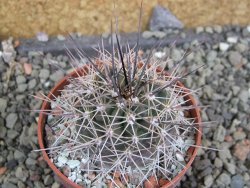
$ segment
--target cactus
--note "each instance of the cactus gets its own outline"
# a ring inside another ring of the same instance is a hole
[[[94,61],[77,47],[76,51],[80,59],[86,57],[90,63],[82,65],[68,49],[68,54],[80,68],[73,67],[78,76],[68,78],[68,84],[61,90],[59,95],[50,99],[44,95],[46,101],[51,103],[51,110],[43,111],[48,115],[46,128],[49,154],[59,168],[64,168],[65,164],[78,171],[67,175],[78,184],[83,174],[95,174],[94,178],[90,178],[92,182],[106,180],[120,188],[120,184],[139,186],[148,181],[149,177],[162,177],[170,181],[175,176],[184,168],[189,158],[187,152],[190,146],[195,146],[194,136],[197,130],[196,119],[189,114],[190,110],[198,106],[191,105],[188,96],[196,92],[183,87],[179,81],[187,75],[178,74],[181,65],[179,61],[169,73],[164,72],[168,61],[155,59],[152,49],[147,58],[142,58],[139,54],[139,34],[135,48],[122,47],[116,33],[117,48],[114,47],[113,37],[111,37],[111,53],[102,48],[98,51],[99,55]],[[82,183],[89,186],[89,179]],[[52,131],[54,136],[49,137]],[[70,163],[65,162],[70,159]]]
[[[54,100],[46,98],[51,104],[51,108],[47,121],[52,130],[56,132],[56,136],[49,148],[49,152],[52,158],[53,154],[62,157],[65,153],[69,154],[70,160],[81,160],[81,164],[77,168],[86,174],[96,173],[95,179],[102,178],[109,178],[113,183],[119,187],[115,181],[114,174],[118,172],[122,183],[126,184],[133,183],[141,186],[150,176],[160,177],[164,177],[170,180],[185,167],[186,155],[188,148],[194,145],[194,137],[195,131],[193,130],[196,126],[195,119],[188,114],[189,110],[197,107],[188,105],[187,96],[195,92],[181,86],[179,80],[183,77],[177,74],[180,64],[176,65],[171,73],[168,74],[164,71],[167,61],[161,61],[154,58],[151,51],[150,55],[145,59],[138,55],[138,51],[126,47],[126,53],[122,52],[119,41],[117,36],[117,42],[118,46],[116,51],[113,49],[111,53],[102,49],[99,56],[94,62],[89,58],[90,63],[77,70],[78,76],[68,78],[69,84],[64,87],[58,96],[54,96]],[[85,53],[77,49],[78,54],[81,58]],[[135,177],[140,178],[136,182]]]

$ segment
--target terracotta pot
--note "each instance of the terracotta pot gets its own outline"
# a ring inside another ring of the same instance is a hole
[[[45,122],[47,115],[41,113],[39,114],[38,129],[38,142],[43,155],[44,159],[55,174],[66,188],[82,188],[82,187],[73,182],[66,177],[53,163],[49,158],[47,153],[44,149],[46,148],[44,140],[45,130]],[[145,188],[156,188],[160,187],[165,188],[172,188],[176,186],[189,168],[196,157],[198,148],[196,147],[189,147],[188,153],[191,157],[184,169],[175,177],[173,178],[171,182],[165,179],[161,179],[157,181],[152,177],[149,178],[149,181],[146,181],[144,185]],[[52,89],[48,95],[48,98],[53,99],[53,95],[57,97],[60,93],[60,90],[64,88],[65,85],[69,84],[67,79],[70,77],[75,77],[82,76],[86,75],[86,71],[88,70],[87,65],[82,68],[77,69],[64,78]],[[200,108],[190,109],[190,116],[196,119],[195,123],[201,124]],[[198,130],[195,136],[195,145],[201,145],[201,140],[202,130],[201,126],[197,126]],[[188,99],[190,100],[186,104],[191,105],[197,106],[197,103],[191,94],[185,97],[186,101]],[[41,110],[50,109],[50,103],[45,101],[44,100]],[[177,84],[185,89],[183,90],[188,90],[180,83]],[[109,187],[112,187],[111,182]],[[156,71],[162,71],[160,69]]]

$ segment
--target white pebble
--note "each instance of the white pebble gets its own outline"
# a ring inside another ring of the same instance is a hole
[[[247,31],[250,32],[250,26],[247,26]]]
[[[219,45],[219,49],[224,52],[225,51],[227,51],[229,47],[229,44],[227,43],[221,42]]]
[[[167,54],[164,52],[162,52],[158,51],[160,52],[155,52],[154,55],[155,57],[160,59],[161,58],[165,56]]]
[[[85,183],[88,184],[92,183],[91,182],[91,180],[87,179],[85,179]]]
[[[178,153],[176,153],[176,157],[178,161],[184,161],[184,158],[182,154]]]
[[[68,166],[72,169],[80,165],[80,161],[76,160],[69,160],[67,163]]]
[[[238,39],[237,37],[228,37],[227,40],[227,42],[232,43],[237,43]]]
[[[68,159],[64,156],[59,156],[58,159],[58,163],[65,164],[67,163]]]
[[[47,42],[49,39],[48,35],[46,33],[42,32],[38,32],[36,36],[38,41],[45,42]]]

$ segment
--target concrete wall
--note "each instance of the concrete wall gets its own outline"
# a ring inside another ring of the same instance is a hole
[[[33,37],[38,31],[44,31],[50,35],[65,34],[68,32],[79,32],[83,34],[98,34],[106,32],[109,32],[110,24],[110,20],[112,16],[112,9],[114,0],[0,0],[0,38],[11,36],[18,37]],[[147,27],[148,22],[154,6],[158,3],[169,9],[188,27],[211,25],[219,24],[223,25],[228,24],[236,24],[245,25],[250,24],[250,16],[249,12],[250,8],[250,0],[144,0],[143,30]],[[116,0],[117,4],[117,11],[121,22],[120,27],[121,31],[129,32],[136,31],[139,11],[140,0]]]

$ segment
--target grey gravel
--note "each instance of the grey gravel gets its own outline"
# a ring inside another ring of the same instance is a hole
[[[64,73],[62,71],[58,70],[59,71],[55,71],[54,73],[50,75],[50,79],[55,82],[57,82],[63,78],[64,77]]]
[[[223,185],[226,186],[230,184],[231,182],[231,180],[230,175],[229,175],[226,173],[222,173],[216,180],[216,183],[217,181],[218,185],[222,185],[221,186]]]
[[[237,51],[233,51],[229,52],[229,62],[234,66],[240,64],[242,60],[242,55]]]
[[[214,179],[212,175],[209,175],[205,177],[204,180],[204,184],[207,188],[210,187],[211,187],[212,183],[213,185]]]
[[[34,88],[35,88],[35,87],[37,83],[36,79],[33,79],[29,81],[28,84],[28,89],[30,90]]]
[[[18,75],[16,78],[16,80],[17,84],[21,84],[26,82],[26,78],[22,75]]]
[[[17,91],[21,93],[25,91],[28,87],[28,85],[23,83],[24,84],[19,84],[17,90]]]
[[[231,188],[243,188],[244,186],[244,181],[242,176],[240,175],[236,175],[232,177]]]
[[[50,74],[50,71],[47,69],[41,69],[39,75],[39,77],[45,80],[49,78]]]
[[[225,163],[224,164],[225,168],[230,174],[234,175],[236,172],[236,167],[233,163],[227,162]]]
[[[6,109],[7,105],[7,100],[3,98],[0,98],[0,113],[4,113]]]
[[[17,186],[11,183],[7,182],[3,184],[2,187],[3,188],[17,188]]]
[[[13,129],[15,125],[15,124],[17,121],[18,117],[16,113],[11,113],[7,115],[6,120],[6,127],[10,129]]]
[[[214,134],[213,139],[217,141],[221,141],[220,142],[224,141],[224,138],[226,134],[226,129],[221,125],[215,130]]]

